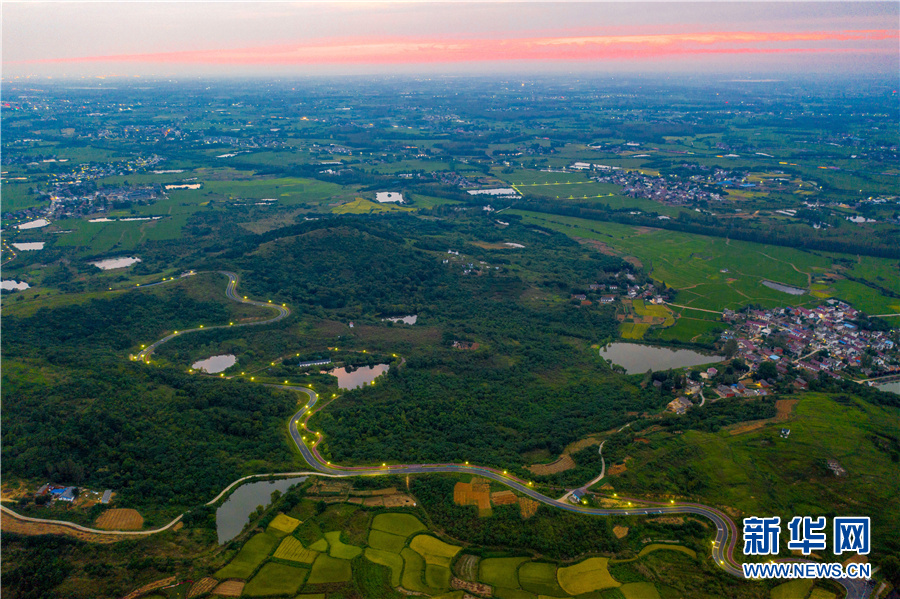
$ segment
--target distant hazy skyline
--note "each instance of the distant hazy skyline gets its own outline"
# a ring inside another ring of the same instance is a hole
[[[212,2],[2,2],[3,77],[160,76],[208,76],[342,74],[532,72],[538,74],[576,72],[603,74],[627,72],[722,73],[838,73],[896,75],[900,66],[899,4],[895,2],[714,2],[692,3],[668,2],[454,2],[356,3]]]

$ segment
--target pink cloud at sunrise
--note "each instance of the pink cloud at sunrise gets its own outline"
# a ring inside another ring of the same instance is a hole
[[[782,72],[895,73],[900,62],[900,5],[896,2],[662,2],[633,0],[628,2],[221,2],[11,2],[4,4],[2,47],[4,76],[167,75],[240,75],[441,72],[495,73],[504,71],[555,72],[575,70],[601,72],[644,70],[657,72],[777,70]]]
[[[854,52],[891,54],[890,48],[859,47],[845,42],[897,40],[899,30],[868,30],[864,31],[824,31],[795,33],[773,32],[717,32],[641,35],[611,35],[498,39],[356,38],[244,48],[91,56],[38,60],[33,62],[46,63],[126,62],[171,64],[242,65],[386,64],[459,63],[490,61],[543,61],[634,60],[724,54],[835,53]]]

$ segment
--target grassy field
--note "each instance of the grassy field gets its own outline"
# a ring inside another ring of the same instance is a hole
[[[307,582],[310,584],[319,584],[345,582],[350,581],[352,574],[352,569],[349,561],[335,558],[322,554],[316,560],[313,564],[311,573]]]
[[[674,325],[675,321],[672,311],[664,305],[647,304],[641,299],[636,299],[632,301],[632,306],[636,314],[642,317],[649,317],[663,320],[662,326],[667,327]]]
[[[771,289],[760,284],[765,279],[803,288],[807,287],[812,276],[828,271],[833,265],[829,258],[794,249],[656,229],[637,228],[625,225],[514,210],[510,213],[523,215],[523,222],[544,226],[571,236],[599,242],[621,255],[636,257],[654,279],[678,290],[675,303],[695,307],[720,311],[726,308],[737,308],[752,303],[773,307],[787,305],[811,305],[819,301],[808,294],[794,296]]]
[[[642,582],[640,583],[628,583],[623,585],[618,589],[626,599],[660,599],[660,595],[654,584],[646,582]]]
[[[265,564],[255,576],[245,586],[242,594],[248,596],[284,595],[296,593],[304,582],[310,570],[279,563],[270,562]]]
[[[517,571],[520,565],[530,560],[525,557],[514,557],[512,558],[489,558],[481,560],[479,565],[478,580],[487,584],[494,586],[515,589],[521,588],[519,582],[519,577]]]
[[[518,570],[518,579],[519,583],[524,590],[541,595],[548,595],[557,597],[562,596],[564,592],[558,583],[556,564],[543,562],[526,562],[521,565]]]
[[[268,557],[279,543],[279,539],[267,533],[260,533],[249,539],[228,565],[216,572],[215,577],[219,579],[234,578],[247,579],[259,565],[264,560]]]
[[[386,566],[391,569],[391,585],[395,587],[401,585],[401,578],[404,564],[403,559],[398,553],[376,549],[370,547],[365,549],[364,554],[366,558],[374,563]]]
[[[810,591],[814,583],[814,580],[794,580],[774,587],[770,592],[771,599],[805,599]]]
[[[329,545],[329,556],[341,559],[352,559],[361,554],[363,550],[359,547],[343,543],[340,538],[342,532],[338,531],[326,532],[325,537]]]
[[[452,573],[448,567],[432,564],[426,564],[425,573],[425,583],[430,589],[449,590]]]
[[[558,580],[561,588],[572,596],[613,587],[619,587],[620,583],[613,579],[607,568],[608,558],[593,557],[572,566],[558,568]]]
[[[414,591],[427,592],[427,587],[423,581],[423,576],[425,569],[425,562],[422,556],[409,548],[404,548],[401,553],[402,558],[404,563],[402,575],[402,586],[407,589]]]
[[[267,528],[267,532],[274,534],[283,536],[292,533],[300,523],[300,520],[278,513]]]
[[[423,534],[414,537],[410,543],[410,548],[422,555],[426,563],[447,567],[449,566],[454,556],[463,548],[448,544],[432,536]]]
[[[405,538],[415,533],[427,530],[427,527],[416,517],[408,514],[396,513],[377,514],[372,521],[371,528],[402,536]]]
[[[627,453],[632,459],[626,472],[609,478],[607,482],[619,492],[642,493],[652,488],[655,493],[671,492],[746,514],[766,513],[788,519],[799,512],[813,516],[828,514],[843,515],[872,514],[874,539],[885,536],[892,525],[900,519],[900,507],[894,498],[900,494],[900,483],[896,476],[897,467],[889,453],[876,443],[879,435],[895,435],[900,425],[900,413],[895,409],[881,407],[847,396],[807,393],[791,398],[798,400],[787,422],[773,422],[754,430],[734,435],[728,429],[713,433],[686,430],[681,436],[657,431],[644,435],[650,443],[632,446]],[[827,459],[834,459],[848,472],[848,476],[837,477],[828,468]],[[679,464],[689,460],[692,475],[690,484],[686,484]],[[780,439],[779,432],[783,426],[792,431],[788,439]]]
[[[647,324],[628,322],[623,322],[620,326],[620,334],[623,338],[635,340],[642,339],[649,329],[651,325]]]
[[[288,536],[281,542],[273,557],[307,564],[312,564],[320,553],[305,548],[301,542],[294,537]]]
[[[399,554],[406,544],[406,537],[401,536],[374,529],[369,532],[368,541],[368,545],[373,548],[393,553]]]
[[[352,201],[332,209],[332,212],[336,214],[363,214],[410,211],[412,208],[403,207],[390,203],[378,203],[362,198],[357,198]]]

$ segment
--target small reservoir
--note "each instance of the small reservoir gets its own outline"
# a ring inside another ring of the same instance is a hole
[[[30,288],[30,285],[26,282],[21,282],[14,280],[4,280],[0,282],[0,287],[4,290],[10,291],[15,290],[24,290]]]
[[[649,369],[655,371],[662,371],[670,369],[689,367],[720,362],[724,360],[723,356],[701,354],[693,350],[677,349],[630,343],[613,343],[601,349],[599,353],[600,357],[625,368],[627,374],[635,374],[644,373]]]
[[[218,541],[221,546],[236,537],[249,522],[249,517],[260,505],[267,506],[271,503],[271,495],[276,490],[282,493],[295,484],[304,482],[307,477],[299,477],[272,481],[253,482],[239,486],[216,511],[216,522]]]
[[[412,325],[416,323],[418,316],[416,315],[408,315],[410,316],[395,317],[391,317],[383,318],[382,321],[388,321],[396,323],[402,323]]]
[[[341,368],[333,369],[327,373],[338,378],[338,385],[340,389],[355,389],[370,383],[389,370],[389,364],[380,364],[373,366],[361,367],[349,373],[346,368]]]
[[[93,262],[91,264],[103,270],[109,270],[127,267],[133,264],[141,261],[141,259],[136,257],[122,257],[120,258],[111,258]]]
[[[792,295],[803,295],[807,291],[804,289],[790,286],[779,283],[766,280],[764,280],[760,283],[765,286],[775,290],[780,291]]]
[[[200,370],[204,372],[212,374],[222,372],[232,366],[236,363],[236,355],[226,354],[228,355],[218,355],[193,363],[191,367],[196,370]]]

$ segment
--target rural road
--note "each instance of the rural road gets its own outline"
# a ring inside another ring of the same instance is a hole
[[[236,302],[268,308],[277,310],[278,314],[271,319],[235,324],[201,327],[174,332],[148,346],[136,355],[135,359],[146,362],[158,347],[174,338],[186,334],[206,330],[210,330],[233,327],[256,326],[274,323],[287,317],[290,313],[290,309],[285,306],[271,303],[252,300],[236,295],[235,290],[238,280],[238,275],[228,271],[219,271],[228,278],[225,294],[228,298]],[[157,283],[149,285],[143,285],[144,288],[161,283]]]
[[[206,505],[212,505],[237,486],[254,478],[313,475],[335,477],[420,474],[429,473],[470,473],[499,482],[547,506],[579,514],[599,516],[622,515],[633,516],[671,514],[692,514],[708,518],[716,527],[715,539],[711,543],[711,555],[718,566],[728,573],[743,580],[743,571],[733,556],[738,537],[737,526],[726,514],[712,507],[694,503],[662,503],[622,497],[621,502],[628,502],[628,507],[599,509],[587,507],[548,497],[533,489],[532,484],[506,472],[495,468],[464,464],[427,464],[368,466],[350,467],[334,465],[322,458],[317,449],[323,439],[320,433],[307,429],[307,421],[314,412],[319,398],[311,388],[293,385],[269,385],[306,394],[310,400],[289,419],[288,428],[290,435],[304,459],[315,472],[274,473],[267,475],[251,475],[234,481]],[[193,332],[220,328],[269,324],[287,317],[291,312],[286,306],[250,300],[235,293],[238,277],[234,272],[221,271],[228,279],[226,297],[238,302],[276,309],[279,313],[271,319],[235,325],[231,324],[209,327],[201,327],[173,333],[153,343],[137,355],[137,359],[147,361],[156,348],[177,336]],[[3,512],[20,520],[62,525],[89,533],[123,535],[151,535],[167,530],[181,520],[183,513],[164,527],[145,531],[108,531],[85,527],[69,522],[28,518],[0,505]],[[866,599],[872,593],[871,585],[864,581],[851,579],[831,579],[846,589],[846,599]]]

